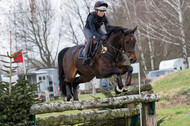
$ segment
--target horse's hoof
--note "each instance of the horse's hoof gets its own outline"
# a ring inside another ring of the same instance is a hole
[[[127,92],[128,91],[128,87],[124,86],[123,88],[123,92]]]
[[[128,90],[123,89],[123,92],[127,92]]]
[[[117,94],[121,94],[119,93],[123,92],[123,88],[121,89],[120,90],[118,86],[115,86],[115,93]]]
[[[69,100],[73,97],[70,95],[68,96],[67,97],[67,101],[71,101]]]

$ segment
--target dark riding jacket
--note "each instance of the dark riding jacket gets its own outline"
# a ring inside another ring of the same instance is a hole
[[[92,12],[88,15],[85,27],[89,29],[90,29],[90,30],[93,34],[93,35],[97,37],[97,38],[99,41],[102,35],[101,35],[97,32],[97,28],[98,29],[104,24],[107,32],[107,26],[109,23],[107,18],[105,14],[104,15],[103,17],[99,17],[96,12]]]

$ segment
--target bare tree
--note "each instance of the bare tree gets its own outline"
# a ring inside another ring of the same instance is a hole
[[[129,22],[131,22],[131,24],[134,28],[134,24],[139,26],[140,23],[139,22],[138,12],[136,11],[138,11],[137,7],[138,9],[137,2],[135,0],[131,0],[131,1],[127,3],[125,0],[123,0],[124,2],[125,8],[127,9],[125,9],[127,12],[128,17],[129,15]],[[143,72],[145,76],[146,74],[148,69],[147,68],[145,56],[145,49],[144,51],[142,44],[143,46],[143,41],[141,36],[140,35],[141,31],[140,30],[140,26],[137,30],[137,47],[139,51],[140,57],[141,60],[138,61],[142,63]],[[129,5],[130,7],[131,5],[135,8],[131,9],[129,9]],[[134,23],[133,21],[134,19]]]
[[[107,12],[109,16],[108,15],[109,20],[112,24],[127,27],[133,27],[138,24],[137,39],[137,46],[138,52],[137,50],[139,60],[141,63],[145,75],[148,70],[158,69],[159,63],[162,60],[174,58],[184,56],[184,53],[187,57],[187,49],[188,44],[187,43],[190,38],[187,36],[185,36],[186,41],[182,41],[183,32],[180,33],[180,20],[178,19],[183,19],[182,24],[184,28],[188,26],[184,19],[189,20],[188,16],[185,16],[188,11],[189,7],[189,2],[182,0],[181,3],[182,14],[183,18],[179,18],[179,6],[178,8],[178,12],[174,11],[173,8],[174,6],[168,3],[174,3],[175,7],[180,1],[178,0],[174,1],[164,0],[166,1],[153,0],[149,1],[145,0],[128,0],[130,1],[122,0],[118,1],[112,0],[109,3],[112,10]],[[189,30],[184,30],[184,35],[188,35]],[[186,42],[186,44],[182,43]],[[181,50],[178,49],[181,48]],[[182,53],[180,53],[183,52],[183,56]]]
[[[153,17],[149,25],[150,26],[148,31],[144,27],[144,31],[147,32],[151,31],[150,36],[148,36],[144,34],[146,37],[149,37],[156,40],[160,40],[166,43],[170,43],[182,47],[181,51],[184,59],[184,62],[185,68],[188,68],[188,63],[187,56],[188,58],[187,49],[187,42],[185,34],[184,25],[184,14],[187,10],[188,6],[187,8],[187,1],[181,0],[170,1],[168,0],[161,1],[157,1],[151,0],[153,1],[149,1],[150,5],[151,12],[157,16],[150,15]]]
[[[21,2],[17,7],[18,11],[15,19],[10,19],[16,26],[15,34],[17,37],[18,42],[20,46],[20,48],[23,48],[28,52],[26,57],[29,63],[30,61],[34,66],[39,67],[51,67],[55,66],[55,63],[57,56],[59,44],[62,36],[61,34],[62,30],[62,27],[56,26],[55,21],[56,20],[54,11],[51,5],[51,2],[47,0],[38,1],[34,0],[30,0],[25,3]],[[56,33],[54,29],[56,27]]]
[[[73,0],[68,3],[64,2],[63,3],[66,12],[64,12],[63,17],[64,19],[68,19],[67,20],[63,20],[62,25],[66,26],[65,27],[65,35],[64,35],[68,40],[69,41],[76,45],[78,45],[84,42],[83,29],[84,28],[87,15],[89,14],[92,7],[92,5],[91,7],[93,1],[82,0],[82,1]]]

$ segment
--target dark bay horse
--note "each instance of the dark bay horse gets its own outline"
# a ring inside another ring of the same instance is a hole
[[[115,74],[117,75],[117,82],[118,86],[115,88],[115,92],[118,93],[123,91],[124,86],[122,82],[121,75],[125,74],[127,71],[128,73],[127,79],[125,85],[129,86],[131,81],[131,77],[133,69],[132,67],[128,65],[124,65],[124,59],[123,54],[126,54],[129,58],[131,63],[137,62],[136,61],[135,47],[136,39],[134,35],[134,34],[137,28],[137,27],[131,30],[117,26],[109,26],[107,38],[105,42],[104,47],[107,47],[107,51],[106,53],[102,53],[102,47],[98,46],[96,53],[92,58],[94,62],[93,66],[87,65],[82,65],[82,59],[79,59],[78,56],[80,49],[85,45],[79,45],[72,47],[65,48],[58,54],[59,73],[60,89],[65,96],[67,97],[67,102],[68,100],[69,102],[73,95],[74,100],[78,100],[78,91],[77,86],[81,83],[88,82],[94,78],[95,76],[98,78],[106,78],[110,77]],[[79,74],[78,78],[75,74]]]

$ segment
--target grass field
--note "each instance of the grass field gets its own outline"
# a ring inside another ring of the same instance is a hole
[[[157,113],[156,116],[157,114],[157,120],[161,120],[159,119],[164,118],[162,124],[161,122],[160,126],[190,126],[190,106],[186,105],[182,105],[184,106],[177,106],[162,108],[158,108],[156,109]]]
[[[154,93],[159,93],[161,96],[161,100],[157,103],[156,108],[157,118],[158,122],[161,118],[162,120],[161,124],[159,121],[160,125],[161,126],[190,126],[190,69],[186,69],[188,70],[178,71],[180,72],[171,73],[167,75],[163,76],[156,80],[152,82],[151,83],[152,87],[153,85]]]

